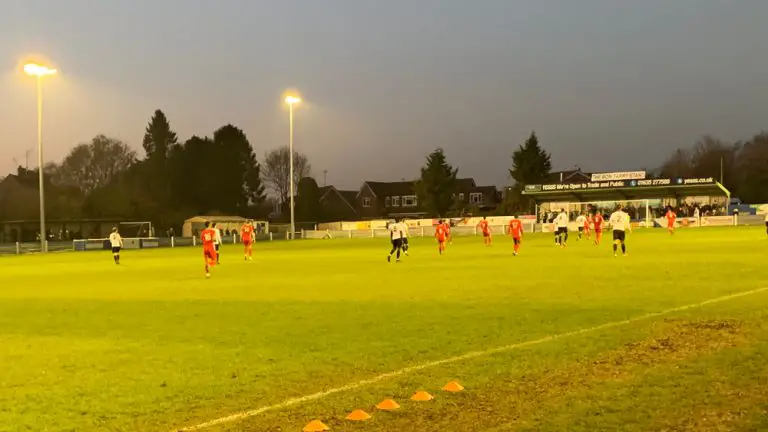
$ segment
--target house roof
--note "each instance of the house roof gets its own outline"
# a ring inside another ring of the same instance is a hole
[[[485,194],[491,195],[497,193],[498,191],[497,187],[492,185],[490,186],[476,186],[472,188],[472,192],[479,192]]]
[[[467,190],[476,188],[476,183],[474,179],[472,178],[459,178],[457,179],[456,180],[456,186],[457,190],[461,191],[465,191]]]
[[[367,186],[377,197],[382,198],[389,196],[415,195],[415,181],[385,182],[377,182],[365,181],[363,187]]]
[[[363,187],[367,186],[377,197],[382,198],[390,196],[400,196],[415,195],[416,193],[415,187],[416,181],[384,182],[379,182],[365,181]],[[468,191],[477,187],[474,178],[458,178],[456,181],[457,190],[462,191]]]
[[[353,211],[355,210],[355,205],[356,197],[358,193],[357,191],[343,191],[339,190],[333,186],[325,186],[320,188],[320,201],[322,201],[327,197],[329,193],[335,193],[342,198]]]
[[[195,216],[185,220],[185,223],[203,223],[207,221],[214,222],[220,222],[224,223],[229,222],[245,222],[246,218],[238,216]]]
[[[552,172],[549,174],[544,183],[546,184],[561,183],[566,183],[581,182],[585,180],[590,181],[591,179],[591,173],[584,172],[580,169],[575,169],[573,170],[568,170]]]
[[[358,192],[359,191],[342,190],[338,190],[338,192],[354,209],[356,199]]]

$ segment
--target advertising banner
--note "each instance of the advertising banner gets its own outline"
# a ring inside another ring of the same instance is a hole
[[[630,172],[618,172],[600,173],[592,174],[591,178],[592,182],[614,181],[621,180],[640,180],[646,178],[646,171],[632,171]]]

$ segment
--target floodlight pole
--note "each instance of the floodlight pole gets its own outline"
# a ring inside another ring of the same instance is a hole
[[[37,134],[39,181],[39,194],[40,216],[40,252],[47,252],[47,238],[45,216],[44,181],[44,164],[42,136],[43,132],[42,123],[42,108],[43,104],[42,93],[42,75],[36,75],[37,99]]]
[[[293,104],[291,101],[289,104],[289,172],[290,194],[290,226],[291,234],[290,238],[293,239],[295,235],[295,231],[294,190],[294,183],[293,138],[294,133],[293,130]]]

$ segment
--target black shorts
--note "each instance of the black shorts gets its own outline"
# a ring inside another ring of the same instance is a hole
[[[582,226],[578,227],[578,231],[581,232],[585,231],[584,230],[584,228],[585,227]]]
[[[119,247],[112,247],[111,249],[113,254],[117,254],[120,253],[121,249],[121,247],[117,246]]]
[[[393,248],[401,248],[403,244],[403,239],[401,238],[397,238],[399,239],[394,239],[392,240],[392,244]]]
[[[568,231],[567,227],[558,227],[557,232],[557,234],[566,234]]]
[[[614,230],[613,233],[613,240],[616,241],[624,242],[625,240],[625,231],[621,230]]]
[[[220,244],[215,244],[215,249],[218,253],[220,246]]]
[[[404,246],[408,246],[408,238],[402,238],[401,241],[401,245]]]

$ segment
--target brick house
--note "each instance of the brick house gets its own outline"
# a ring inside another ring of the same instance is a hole
[[[415,190],[416,181],[384,182],[377,182],[365,181],[356,196],[356,206],[358,214],[362,219],[370,219],[400,217],[427,217],[427,212],[421,204]],[[495,209],[501,201],[501,196],[495,186],[477,186],[473,178],[457,179],[457,192],[454,198],[456,211],[461,212],[475,209],[485,211],[489,211]]]
[[[365,181],[356,195],[356,206],[361,219],[371,219],[397,217],[424,217],[427,213],[420,204],[415,189],[415,181],[385,182],[379,182]]]
[[[353,221],[359,219],[358,212],[356,206],[356,201],[357,191],[350,191],[340,190],[333,186],[325,186],[320,188],[320,197],[319,201],[323,209],[325,219],[333,221]]]

